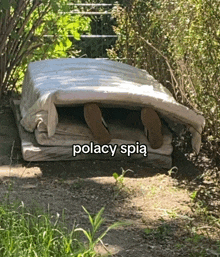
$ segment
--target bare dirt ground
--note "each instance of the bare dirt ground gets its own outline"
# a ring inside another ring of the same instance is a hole
[[[174,173],[169,174],[168,170],[152,168],[138,162],[112,161],[79,161],[28,163],[22,160],[20,149],[20,141],[10,106],[6,103],[0,104],[0,198],[2,202],[9,191],[9,201],[23,201],[25,205],[31,208],[39,206],[55,215],[58,213],[62,215],[64,209],[66,222],[70,228],[74,223],[83,228],[88,228],[89,224],[87,214],[83,211],[82,205],[91,213],[97,213],[104,205],[105,209],[104,215],[105,221],[104,228],[117,221],[126,221],[128,225],[110,231],[103,240],[104,245],[97,245],[97,251],[102,254],[110,252],[112,256],[119,257],[171,256],[220,256],[220,250],[220,227],[211,225],[209,220],[201,212],[203,206],[195,205],[192,200],[195,196],[195,192],[204,182],[201,176],[202,171],[194,166],[192,162],[187,161],[186,157],[180,152],[174,149],[173,158]],[[121,174],[121,168],[134,170],[127,173],[122,184],[116,185],[116,181],[113,176],[114,172]]]

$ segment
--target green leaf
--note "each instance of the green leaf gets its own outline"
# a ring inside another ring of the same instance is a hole
[[[80,33],[76,31],[73,33],[73,35],[76,40],[80,40]]]
[[[120,176],[116,173],[113,173],[113,177],[117,180],[117,178]]]
[[[66,48],[66,50],[70,48],[72,46],[72,42],[68,39],[70,38],[66,38],[65,42]]]

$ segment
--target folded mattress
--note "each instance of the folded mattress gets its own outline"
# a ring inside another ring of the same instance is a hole
[[[66,106],[79,106],[90,102],[94,102],[106,108],[118,107],[130,109],[139,110],[144,107],[150,107],[157,111],[160,117],[164,118],[167,123],[169,128],[174,130],[180,125],[187,128],[192,134],[192,147],[198,154],[201,143],[201,134],[205,124],[205,118],[194,111],[176,102],[171,93],[151,76],[147,72],[123,63],[100,59],[78,58],[69,58],[65,59],[56,59],[34,62],[29,64],[24,80],[20,107],[21,115],[21,124],[27,131],[32,132],[35,130],[35,135],[41,143],[46,142],[53,145],[53,139],[59,132],[60,126],[58,122],[58,118],[57,107]],[[90,141],[88,128],[78,125],[74,134],[75,136],[80,131],[82,137],[85,136]]]

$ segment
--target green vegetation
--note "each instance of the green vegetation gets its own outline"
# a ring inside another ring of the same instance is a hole
[[[210,151],[217,158],[219,158],[220,118],[220,31],[220,6],[217,0],[212,1],[208,0],[201,1],[187,0],[189,1],[179,0],[169,1],[153,0],[149,1],[139,0],[133,0],[125,7],[116,4],[112,14],[117,19],[117,25],[114,29],[118,36],[118,40],[113,48],[108,50],[109,57],[115,60],[121,60],[135,66],[145,69],[170,90],[178,101],[197,111],[202,113],[206,119],[206,126],[204,135],[207,140]]]
[[[113,173],[113,178],[115,179],[114,192],[114,196],[115,200],[117,198],[119,194],[124,193],[128,191],[128,188],[126,188],[124,182],[124,178],[127,172],[134,172],[130,169],[124,170],[125,169],[121,168],[122,169],[122,173],[120,176],[117,172]]]
[[[174,177],[177,173],[178,171],[178,168],[175,166],[173,167],[169,170],[168,169],[168,174],[171,178],[173,174]]]
[[[125,169],[121,168],[122,169],[122,173],[120,176],[119,174],[115,172],[114,174],[113,172],[113,176],[116,182],[116,187],[119,189],[117,190],[121,190],[124,186],[124,178],[127,172],[134,172],[130,169],[124,170]]]
[[[107,228],[101,235],[97,237],[96,235],[98,230],[104,221],[104,220],[102,217],[103,212],[104,210],[104,206],[94,217],[94,219],[87,210],[83,207],[84,210],[88,215],[91,226],[91,232],[90,230],[86,231],[85,229],[79,228],[75,229],[76,233],[78,231],[82,231],[87,238],[89,243],[89,251],[94,250],[95,245],[100,242],[102,242],[102,238],[107,234],[109,230],[123,225],[123,223],[121,222],[115,223]]]
[[[42,213],[38,210],[28,211],[22,202],[20,205],[13,204],[11,205],[7,205],[1,204],[0,209],[0,255],[3,257],[15,257],[19,256],[26,257],[36,257],[63,256],[86,257],[99,256],[94,250],[95,245],[100,242],[109,230],[122,224],[116,223],[109,227],[98,237],[97,233],[104,220],[102,217],[104,209],[103,207],[93,218],[87,210],[83,207],[84,211],[87,213],[92,227],[92,231],[73,227],[71,231],[69,231],[62,220],[60,222],[60,216],[57,212],[56,218],[48,214]],[[82,231],[88,240],[88,244],[82,242],[81,233]]]
[[[78,56],[79,52],[75,50],[73,44],[68,35],[72,35],[75,40],[80,40],[80,35],[83,33],[90,33],[90,18],[77,15],[70,15],[68,1],[64,0],[54,1],[56,0],[38,0],[34,1],[16,0],[2,0],[0,3],[0,53],[0,65],[1,69],[0,74],[0,97],[8,90],[19,90],[28,64],[29,62],[34,61],[51,58]]]

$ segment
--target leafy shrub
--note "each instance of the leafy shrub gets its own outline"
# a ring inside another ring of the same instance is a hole
[[[172,91],[175,98],[180,102],[197,111],[202,113],[206,119],[206,126],[204,134],[205,138],[208,139],[210,149],[216,157],[219,155],[220,135],[220,31],[220,6],[217,0],[206,0],[202,1],[192,0],[176,0],[172,1],[166,0],[153,0],[149,1],[139,0],[133,0],[128,6],[122,7],[116,4],[113,13],[117,21],[117,25],[114,29],[119,39],[113,48],[108,50],[108,54],[110,58],[126,62],[140,68],[144,68],[165,86]]]
[[[78,15],[74,16],[70,16],[68,2],[69,1],[65,0],[54,1],[56,0],[37,0],[33,1],[19,0],[2,0],[0,3],[0,53],[1,51],[0,60],[0,97],[5,91],[17,88],[22,82],[25,69],[26,70],[28,62],[50,58],[54,58],[71,56],[75,56],[79,53],[75,49],[68,35],[72,35],[76,40],[80,40],[80,34],[86,31],[89,33],[90,29],[90,19],[87,17],[82,17]],[[44,36],[48,34],[48,38]]]
[[[150,16],[155,7],[153,1],[134,0],[132,3],[125,7],[123,7],[118,4],[114,6],[112,14],[118,23],[114,28],[115,33],[119,36],[117,42],[113,48],[108,50],[108,55],[111,59],[125,62],[129,64],[146,70],[164,85],[172,91],[171,85],[169,83],[170,79],[170,75],[167,71],[167,67],[166,62],[162,56],[156,51],[152,50],[152,47],[144,41],[147,40],[151,43],[164,54],[167,52],[167,39],[163,35],[161,31],[159,21],[157,23],[151,20]]]
[[[206,134],[209,140],[215,146],[215,150],[218,150],[220,135],[220,47],[220,7],[218,1],[209,1],[211,0],[197,1],[190,0],[188,1],[178,0],[171,2],[167,0],[161,2],[160,8],[153,18],[160,19],[162,26],[162,31],[169,39],[169,45],[168,50],[173,62],[172,64],[175,69],[175,73],[178,80],[178,89],[181,93],[183,103],[187,104],[192,107],[201,111],[206,119]]]

